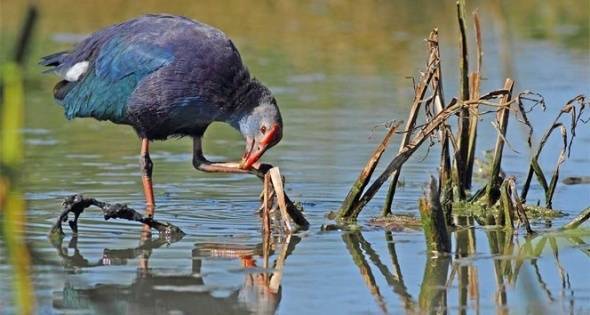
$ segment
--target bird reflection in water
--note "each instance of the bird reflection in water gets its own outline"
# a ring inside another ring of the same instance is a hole
[[[102,257],[94,261],[85,258],[78,249],[77,238],[73,237],[69,242],[68,247],[74,250],[70,255],[61,240],[53,244],[66,269],[83,269],[101,266],[126,265],[129,260],[138,259],[138,272],[131,284],[98,284],[91,286],[77,287],[67,280],[63,292],[54,295],[53,305],[55,310],[62,311],[78,310],[101,314],[163,314],[167,313],[192,314],[196,312],[211,314],[273,314],[278,307],[281,297],[281,281],[286,259],[293,251],[300,238],[296,236],[287,236],[281,239],[265,236],[262,243],[252,245],[221,243],[197,243],[192,251],[192,263],[191,272],[184,274],[159,274],[149,267],[149,260],[153,251],[169,243],[167,239],[159,238],[153,239],[143,236],[138,247],[123,249],[104,249]],[[201,272],[202,265],[210,261],[216,262],[220,259],[237,260],[245,274],[243,283],[239,289],[233,289],[228,294],[221,297],[216,296],[210,288],[216,284],[207,284]],[[272,265],[269,261],[276,256]]]

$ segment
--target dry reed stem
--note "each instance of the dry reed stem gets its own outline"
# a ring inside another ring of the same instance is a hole
[[[420,198],[419,203],[419,209],[427,247],[430,252],[450,252],[451,248],[450,238],[449,237],[442,207],[440,203],[440,197],[438,192],[437,181],[432,176],[426,189],[425,196]]]
[[[395,133],[399,125],[399,122],[390,128],[380,144],[379,144],[362,170],[354,184],[353,184],[340,209],[338,215],[339,218],[350,218],[354,207],[358,201],[364,189],[368,183],[382,155],[389,144],[391,138]]]
[[[562,163],[569,157],[573,140],[576,134],[576,129],[580,122],[585,123],[588,121],[583,120],[582,116],[588,104],[584,95],[578,95],[569,101],[564,105],[548,130],[544,134],[539,143],[537,149],[532,158],[527,177],[524,184],[521,199],[525,200],[528,193],[533,174],[535,174],[538,181],[544,190],[547,209],[552,207],[552,199],[559,176],[559,170]],[[560,129],[562,141],[562,148],[549,184],[539,163],[538,159],[543,149],[549,138],[556,129]],[[568,133],[564,123],[560,122],[562,116],[569,115],[571,119],[569,132],[571,135],[568,141]]]
[[[588,207],[580,212],[576,217],[562,227],[562,229],[574,229],[576,228],[587,220],[590,219],[590,207]]]
[[[291,234],[294,230],[290,220],[290,216],[288,212],[287,207],[283,185],[283,180],[280,174],[279,167],[274,167],[268,171],[276,194],[277,200],[278,205],[280,210],[282,221],[284,225],[287,232]]]
[[[515,178],[511,176],[508,179],[508,186],[510,190],[510,197],[520,221],[520,223],[524,225],[528,235],[533,235],[535,232],[532,230],[523,205],[519,197],[516,186]]]
[[[270,214],[272,205],[271,194],[271,181],[270,174],[268,173],[264,175],[263,194],[263,207],[262,211],[263,225],[263,232],[265,236],[271,234],[271,223]]]
[[[471,111],[470,115],[469,130],[469,140],[466,162],[466,169],[464,181],[465,189],[471,189],[472,183],[473,168],[476,150],[477,131],[479,116],[479,112],[477,104]],[[476,71],[470,74],[470,99],[475,100],[479,99],[480,93],[481,70],[483,55],[483,53],[479,15],[477,10],[473,12],[474,25],[476,36],[477,58]]]
[[[441,112],[436,115],[433,119],[423,126],[408,145],[404,147],[388,165],[379,177],[373,182],[362,196],[357,203],[354,204],[350,215],[342,218],[351,219],[356,219],[363,208],[374,196],[381,187],[394,171],[398,170],[433,132],[437,130],[450,117],[463,108],[464,104],[458,103],[456,99],[453,99],[450,105]]]
[[[448,226],[453,226],[452,209],[453,195],[451,173],[451,162],[449,146],[449,138],[453,138],[450,126],[443,124],[439,129],[439,136],[441,144],[441,151],[439,175],[439,193],[441,196],[441,205],[445,214],[446,222]],[[439,113],[443,111],[445,107],[442,85],[442,69],[440,64],[440,51],[438,34],[438,30],[436,27],[430,34],[428,41],[429,43],[429,50],[433,49],[435,53],[435,57],[439,60],[439,64],[432,79],[431,87],[434,92],[434,105],[435,113]]]
[[[499,131],[494,152],[494,156],[492,164],[492,170],[486,192],[487,204],[490,208],[497,201],[498,197],[499,186],[501,185],[500,174],[503,150],[505,141],[504,141],[507,130],[509,114],[510,114],[510,105],[512,92],[514,84],[514,81],[510,79],[506,79],[504,89],[509,92],[503,96],[500,102],[500,108],[497,113],[496,119],[498,123]]]
[[[404,129],[404,133],[398,152],[399,153],[409,142],[413,133],[420,108],[432,79],[439,68],[440,61],[438,58],[438,36],[436,28],[430,34],[428,40],[429,54],[426,71],[422,75],[421,79],[415,91],[415,95],[412,103],[407,121]],[[391,214],[392,201],[394,197],[401,169],[396,171],[392,175],[389,189],[386,195],[384,207],[382,213],[383,216]],[[436,90],[436,86],[432,88]],[[428,107],[426,103],[424,107]]]
[[[469,109],[464,108],[459,112],[458,135],[458,140],[459,150],[455,153],[454,170],[454,179],[459,199],[465,199],[465,190],[466,186],[465,182],[466,174],[466,170],[464,166],[467,162],[469,147],[470,114]],[[457,16],[460,33],[459,41],[460,49],[460,60],[459,64],[460,82],[460,101],[468,101],[470,96],[469,87],[469,76],[468,53],[466,30],[464,13],[465,5],[463,0],[457,1]]]

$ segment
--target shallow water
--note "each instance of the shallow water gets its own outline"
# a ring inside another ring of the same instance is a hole
[[[311,228],[288,238],[261,239],[261,223],[256,213],[261,186],[258,180],[247,176],[198,173],[192,169],[190,139],[171,140],[151,145],[157,205],[156,218],[179,226],[188,234],[179,241],[140,237],[140,226],[122,221],[105,222],[98,211],[87,210],[80,219],[80,234],[52,244],[46,234],[59,213],[61,199],[76,192],[111,202],[124,202],[139,210],[143,205],[138,166],[139,142],[130,128],[88,120],[66,121],[50,94],[55,78],[37,74],[41,69],[31,65],[27,79],[26,151],[23,189],[27,207],[27,237],[33,251],[32,275],[38,313],[128,314],[336,313],[399,313],[446,308],[450,313],[590,313],[590,284],[586,269],[590,255],[590,232],[564,235],[552,233],[530,240],[474,225],[454,233],[452,256],[427,260],[422,232],[410,230],[387,232],[367,226],[367,219],[378,214],[384,198],[380,193],[361,215],[362,232],[319,231],[328,211],[336,209],[385,129],[372,127],[393,119],[405,119],[412,94],[411,83],[405,76],[415,75],[425,61],[423,39],[432,26],[440,27],[446,94],[457,90],[454,5],[396,2],[368,2],[362,6],[317,1],[279,4],[260,3],[249,9],[230,2],[207,2],[186,7],[179,1],[144,1],[141,9],[113,0],[99,7],[89,1],[73,6],[63,1],[40,1],[42,15],[31,60],[70,45],[66,42],[99,27],[145,12],[167,11],[196,17],[224,29],[236,42],[252,72],[274,90],[284,116],[286,134],[282,142],[265,155],[265,161],[281,167],[291,199],[303,202]],[[548,111],[531,114],[538,137],[568,98],[590,91],[590,48],[588,44],[588,7],[573,11],[567,4],[540,4],[527,0],[514,6],[498,1],[480,3],[484,34],[484,91],[501,87],[505,76],[516,78],[518,90],[529,89],[541,92],[548,102]],[[416,203],[429,176],[437,172],[438,152],[422,150],[404,166],[401,176],[403,183],[394,202],[394,210],[417,214]],[[205,151],[212,160],[239,158],[243,145],[237,132],[219,124],[207,132]],[[509,141],[517,152],[505,149],[504,171],[522,181],[526,171],[525,129],[511,121]],[[579,129],[570,159],[562,166],[562,177],[588,174],[590,131],[586,125]],[[590,204],[590,185],[558,186],[553,206],[572,215]],[[13,277],[4,252],[0,252],[0,311],[14,313],[9,280]],[[481,129],[480,152],[493,147],[495,131],[487,121]],[[543,165],[553,166],[560,150],[556,139],[542,157]],[[8,2],[5,10],[17,17],[22,13],[22,4]],[[8,18],[3,38],[12,38],[17,20]],[[540,186],[534,182],[529,201],[543,200]],[[66,24],[55,9],[66,6],[73,19]],[[545,222],[535,222],[533,229],[546,230]],[[567,222],[566,218],[553,221],[555,227]],[[398,149],[394,144],[385,159]],[[271,281],[274,291],[264,286]],[[106,7],[118,7],[116,14]]]

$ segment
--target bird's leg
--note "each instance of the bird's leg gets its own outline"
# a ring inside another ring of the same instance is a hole
[[[149,141],[147,138],[143,138],[142,141],[140,157],[140,168],[142,175],[142,180],[146,203],[146,214],[148,217],[152,217],[154,212],[155,205],[153,189],[152,184],[152,178],[153,164],[150,158],[149,153]]]
[[[206,159],[203,154],[202,145],[202,137],[193,137],[193,166],[198,170],[206,172],[236,173],[252,173],[252,171],[243,169],[240,168],[240,163],[236,162],[212,162]]]

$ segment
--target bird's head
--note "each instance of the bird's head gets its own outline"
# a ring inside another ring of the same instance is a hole
[[[239,129],[246,141],[246,148],[240,164],[240,168],[245,169],[250,169],[260,158],[267,150],[275,145],[281,140],[283,128],[282,118],[274,97],[269,92],[261,94],[258,99],[257,104],[240,119],[239,124]]]

